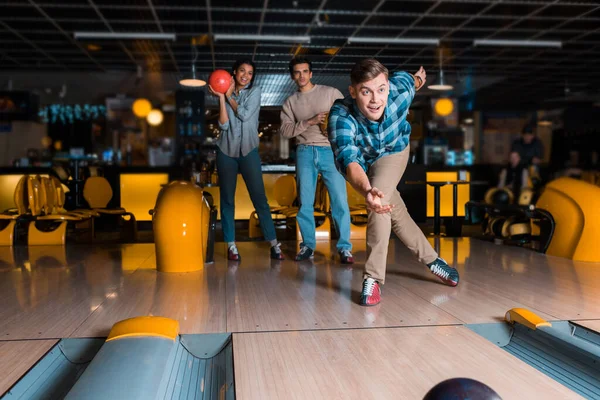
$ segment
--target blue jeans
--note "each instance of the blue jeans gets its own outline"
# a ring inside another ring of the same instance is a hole
[[[350,216],[347,197],[346,182],[342,175],[336,169],[333,152],[329,146],[298,145],[296,153],[296,173],[300,203],[300,208],[297,216],[297,220],[303,240],[302,244],[314,250],[316,246],[316,229],[314,217],[314,208],[315,194],[318,174],[321,173],[324,182],[328,190],[331,201],[332,216],[340,236],[337,245],[338,251],[353,249],[350,240]]]
[[[226,155],[220,150],[217,151],[217,163],[220,191],[221,221],[223,229],[225,242],[235,242],[235,195],[238,171],[241,173],[247,187],[251,200],[258,215],[260,224],[265,240],[270,241],[276,239],[276,233],[269,206],[265,193],[264,184],[262,176],[260,155],[257,147],[244,157],[233,158]]]

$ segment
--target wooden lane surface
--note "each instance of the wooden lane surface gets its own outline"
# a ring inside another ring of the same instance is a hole
[[[120,284],[122,278],[134,271],[152,254],[153,249],[148,246],[66,246],[38,246],[27,248],[16,247],[12,249],[13,263],[0,270],[0,340],[55,338],[66,338],[79,327],[85,320]],[[4,247],[4,257],[8,256]]]
[[[160,273],[155,270],[155,257],[151,256],[136,272],[123,278],[120,286],[108,294],[107,298],[72,335],[72,337],[106,337],[114,323],[133,317],[150,315],[166,317],[178,320],[180,325],[180,334],[226,332],[225,297],[225,276],[223,270],[210,265],[201,271],[189,273]]]
[[[600,318],[600,303],[596,300],[600,295],[600,264],[574,262],[570,260],[548,256],[524,249],[506,246],[500,246],[477,240],[464,239],[444,239],[440,240],[440,255],[460,271],[461,281],[456,292],[441,286],[436,289],[430,289],[418,281],[432,281],[434,278],[420,268],[420,264],[412,259],[407,249],[398,243],[392,247],[395,258],[389,256],[390,274],[398,274],[405,277],[400,284],[467,323],[490,322],[495,319],[502,318],[505,311],[513,307],[525,307],[550,320],[589,319]],[[456,257],[456,242],[462,242],[458,257]]]
[[[240,333],[233,336],[236,391],[236,398],[240,400],[259,399],[358,399],[362,398],[385,399],[422,399],[429,389],[443,380],[456,377],[468,377],[482,382],[495,389],[504,400],[544,398],[579,399],[578,395],[464,327],[444,327],[395,328],[262,333]]]
[[[458,324],[462,322],[447,313],[400,286],[392,279],[385,285],[384,296],[385,305],[365,308],[357,305],[362,283],[362,268],[348,268],[328,262],[329,255],[319,255],[314,262],[274,261],[269,260],[267,244],[239,243],[238,247],[243,258],[241,263],[229,263],[227,275],[227,331],[234,332],[324,329],[338,329],[393,326],[439,325]]]
[[[8,390],[32,367],[57,343],[57,340],[30,340],[26,341],[6,341],[0,342],[0,396]]]
[[[589,329],[600,333],[600,320],[575,320],[573,322],[584,327]]]

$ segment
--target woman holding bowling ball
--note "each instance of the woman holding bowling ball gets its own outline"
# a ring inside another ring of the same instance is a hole
[[[208,91],[219,98],[219,125],[221,133],[217,143],[217,164],[220,189],[221,218],[224,234],[224,238],[228,246],[228,260],[239,261],[241,258],[235,243],[235,195],[238,172],[241,173],[258,216],[264,237],[271,245],[270,254],[272,259],[283,260],[283,255],[277,238],[275,229],[265,192],[261,168],[261,162],[258,150],[259,141],[258,132],[258,122],[261,100],[261,88],[253,85],[256,75],[254,63],[250,60],[237,60],[233,66],[229,87],[211,87],[212,75],[209,81]]]

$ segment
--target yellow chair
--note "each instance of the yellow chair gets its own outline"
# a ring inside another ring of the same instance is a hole
[[[27,178],[26,174],[20,178],[15,188],[14,195],[14,201],[17,206],[16,212],[11,212],[0,214],[0,246],[12,246],[14,243],[16,223],[18,219],[27,213],[27,207],[25,203],[25,195]]]
[[[316,225],[316,236],[317,240],[327,240],[331,239],[331,233],[332,227],[330,213],[331,208],[329,194],[321,176],[319,176],[317,182],[315,194],[315,201],[313,214],[315,218],[322,219],[324,220],[320,225]],[[299,226],[296,221],[296,235],[298,241],[303,241]],[[289,213],[285,214],[295,218],[297,215],[297,210],[293,215]]]
[[[295,177],[287,174],[277,178],[273,187],[273,196],[278,206],[270,206],[271,213],[274,220],[285,220],[287,224],[287,218],[295,215],[298,211],[298,207],[294,207],[293,204],[297,196],[297,190]],[[249,238],[255,238],[262,236],[257,212],[253,211],[249,218]]]
[[[547,184],[536,204],[537,207],[548,211],[554,219],[556,227],[546,254],[563,257],[579,261],[600,262],[600,255],[598,248],[600,233],[600,214],[598,210],[600,206],[600,187],[583,181],[571,178],[559,178]]]
[[[298,210],[298,207],[293,207],[293,204],[297,196],[297,192],[296,179],[291,175],[283,175],[276,180],[273,189],[273,196],[278,205],[279,206],[271,207],[271,212],[278,212]]]
[[[368,211],[364,197],[357,192],[347,181],[346,186],[351,222],[351,226],[350,239],[366,239],[367,234],[366,234],[368,215]]]
[[[62,245],[66,244],[67,222],[70,221],[75,222],[77,231],[81,226],[77,223],[90,221],[91,217],[74,214],[52,214],[54,206],[54,202],[55,194],[49,192],[51,186],[48,182],[36,177],[29,176],[27,180],[27,195],[29,210],[33,219],[30,223],[28,229],[28,245]],[[86,230],[91,232],[92,237],[93,235],[92,229],[88,227]],[[37,224],[43,221],[47,223]]]
[[[112,215],[121,216],[122,219],[130,224],[131,232],[133,240],[137,240],[137,224],[136,219],[133,213],[127,211],[123,208],[118,208],[112,209],[106,208],[113,195],[112,189],[108,181],[104,177],[94,176],[87,179],[85,182],[83,190],[83,196],[92,210],[102,215]],[[128,221],[125,217],[129,217]]]

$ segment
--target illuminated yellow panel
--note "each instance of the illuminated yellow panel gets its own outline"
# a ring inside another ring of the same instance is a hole
[[[441,188],[440,193],[440,216],[445,217],[453,216],[453,185],[446,185]],[[466,184],[458,185],[458,199],[457,216],[465,216],[465,205],[470,199],[470,185]],[[453,172],[427,172],[426,175],[427,182],[442,181],[457,181],[459,172],[455,171]],[[434,217],[434,188],[428,185],[427,186],[427,217]],[[470,173],[466,172],[466,180],[470,182]]]
[[[148,316],[146,317],[137,317],[124,320],[114,324],[106,341],[116,340],[120,338],[139,336],[151,336],[169,338],[167,339],[175,340],[179,332],[179,325],[178,321],[172,319],[161,317]]]
[[[251,214],[255,210],[251,200],[245,183],[241,174],[238,174],[235,198],[235,220],[248,220]],[[263,179],[267,200],[270,206],[274,207],[278,205],[273,194],[273,188],[277,179],[287,173],[283,173],[267,174],[263,174]],[[208,192],[213,196],[214,204],[217,208],[219,210],[217,218],[220,219],[220,192],[219,187],[208,187],[203,190]]]
[[[137,173],[135,174],[120,174],[120,201],[121,207],[134,214],[137,221],[148,221],[152,219],[149,210],[154,208],[158,194],[161,189],[161,185],[168,183],[168,173]]]
[[[439,238],[428,236],[427,238],[431,245],[431,246],[435,248],[437,239],[439,242],[439,250],[438,252],[440,257],[441,257],[453,266],[457,266],[464,265],[470,256],[471,243],[469,238],[455,238],[451,240],[440,240]]]

